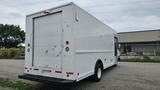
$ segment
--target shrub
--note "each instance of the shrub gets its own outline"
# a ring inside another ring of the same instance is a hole
[[[152,59],[151,60],[148,56],[144,56],[143,59],[138,58],[126,59],[120,60],[123,62],[149,62],[160,63],[160,57],[156,57]]]
[[[150,58],[148,56],[144,55],[143,58],[145,60],[150,60]]]
[[[155,55],[160,56],[160,51],[155,53],[157,54]]]
[[[18,48],[0,48],[0,58],[3,59],[15,59],[19,58],[21,54],[21,50]]]

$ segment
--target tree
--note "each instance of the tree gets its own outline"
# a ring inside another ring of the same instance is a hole
[[[18,47],[19,44],[24,43],[25,37],[25,32],[22,30],[21,29],[18,25],[9,25],[7,24],[3,25],[5,24],[0,24],[0,48],[4,47],[7,48],[14,48]]]

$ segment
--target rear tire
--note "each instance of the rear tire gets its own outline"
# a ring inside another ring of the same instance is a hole
[[[115,67],[118,65],[116,64],[112,65]]]
[[[102,74],[103,68],[101,63],[97,63],[97,65],[95,67],[95,74],[93,76],[94,81],[98,82],[99,81],[101,80],[102,76]]]

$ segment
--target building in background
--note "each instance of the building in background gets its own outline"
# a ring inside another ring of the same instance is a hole
[[[120,49],[121,55],[131,55],[129,54],[134,55],[140,56],[143,55],[150,55],[148,56],[156,55],[160,53],[160,29],[158,30],[154,30],[140,31],[128,32],[124,32],[118,33],[118,37],[120,46]]]

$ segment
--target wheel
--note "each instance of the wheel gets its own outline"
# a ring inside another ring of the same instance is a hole
[[[102,72],[103,70],[102,65],[103,64],[99,63],[95,66],[95,74],[93,76],[94,81],[98,82],[99,81],[101,80],[102,76]]]
[[[115,64],[112,66],[117,67],[117,64]]]
[[[118,61],[121,61],[120,57],[118,57]]]

